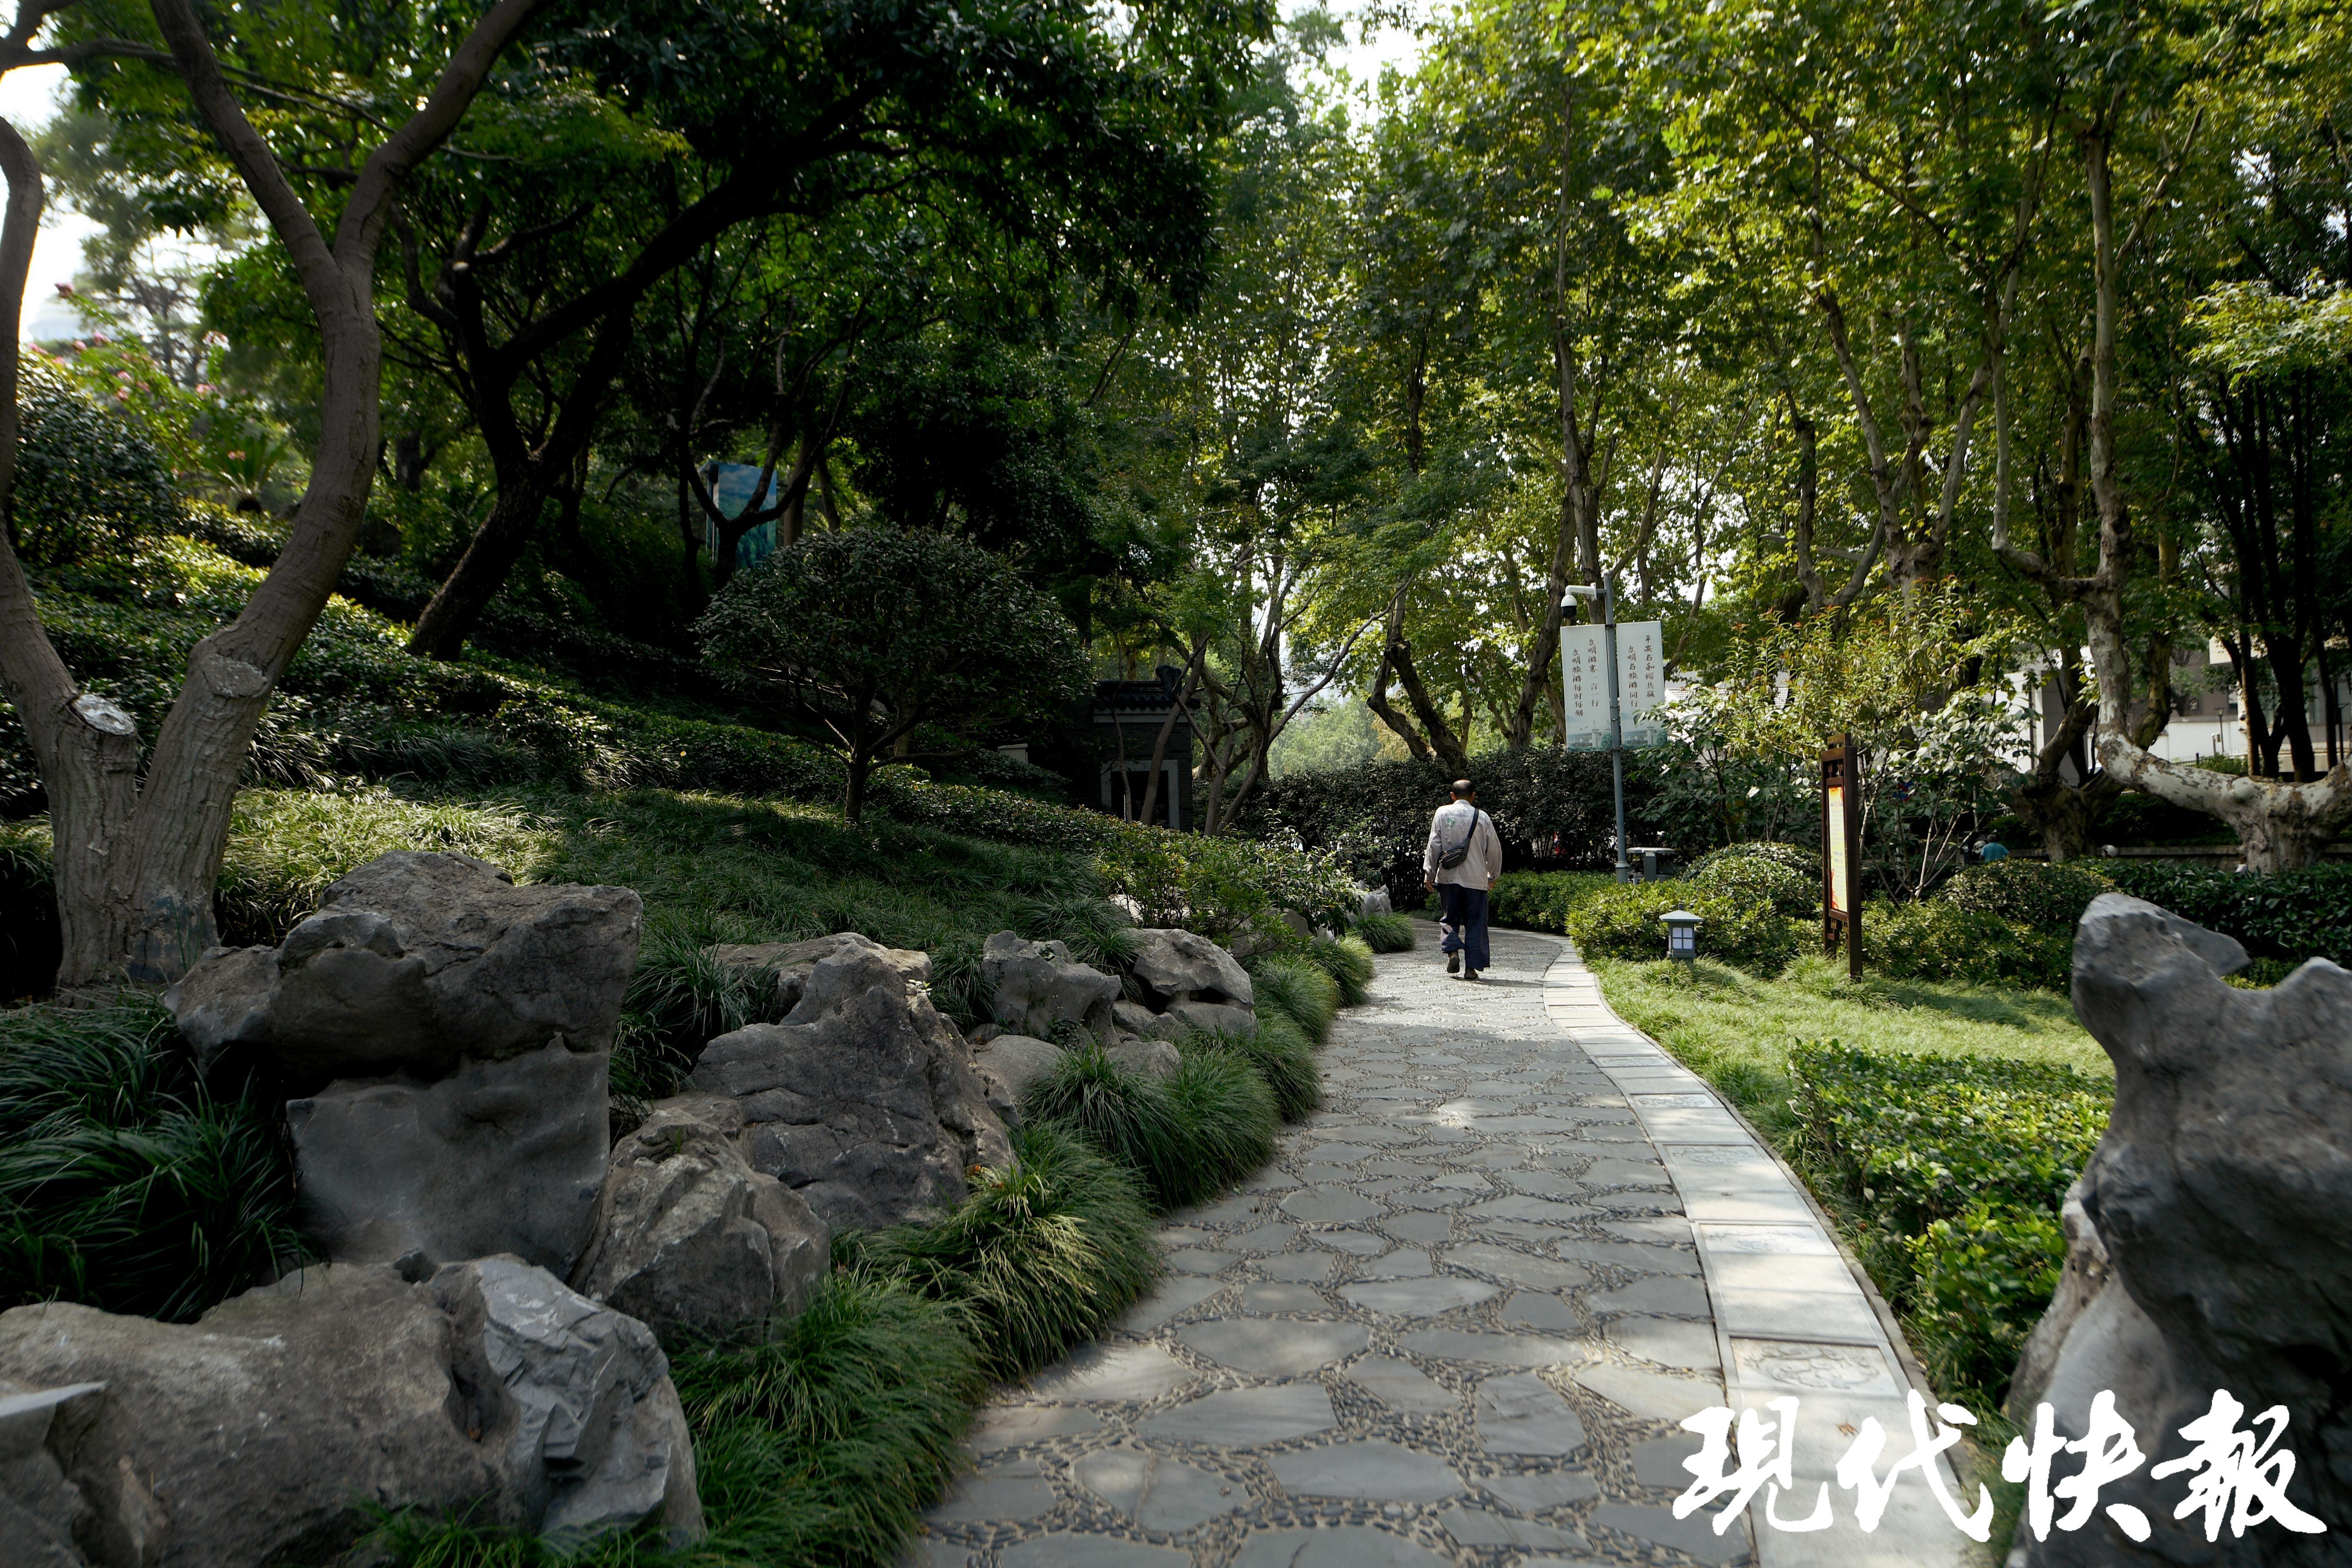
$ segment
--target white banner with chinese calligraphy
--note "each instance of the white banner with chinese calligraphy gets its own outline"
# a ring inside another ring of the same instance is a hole
[[[1660,744],[1666,737],[1658,711],[1665,699],[1666,679],[1661,622],[1622,623],[1615,628],[1618,641],[1620,719],[1623,744],[1630,747]],[[1606,675],[1605,627],[1587,624],[1560,628],[1566,744],[1570,750],[1600,750],[1608,748],[1610,718]]]

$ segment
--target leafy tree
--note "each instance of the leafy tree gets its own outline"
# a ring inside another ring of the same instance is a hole
[[[966,737],[985,734],[1087,699],[1091,691],[1085,658],[1074,630],[1053,601],[1027,584],[1004,561],[961,536],[931,530],[865,527],[814,533],[730,580],[698,624],[708,664],[827,735],[846,766],[845,816],[858,821],[875,768],[930,759],[908,744],[919,725]]]
[[[388,217],[404,182],[454,131],[502,52],[532,16],[536,0],[499,0],[476,19],[432,8],[390,7],[383,15],[402,45],[381,113],[348,117],[329,203],[306,202],[289,161],[253,123],[221,66],[215,37],[300,39],[330,63],[338,56],[337,16],[325,8],[273,6],[258,18],[233,5],[210,6],[201,17],[188,0],[152,0],[152,16],[95,5],[68,17],[76,36],[52,52],[30,46],[58,5],[25,0],[0,47],[0,72],[46,57],[118,72],[138,72],[150,98],[171,102],[183,141],[209,137],[267,218],[298,279],[323,343],[319,447],[283,552],[236,619],[194,645],[186,682],[150,749],[120,707],[79,687],[45,633],[27,578],[12,547],[0,547],[0,682],[31,740],[51,808],[54,881],[63,942],[60,984],[82,986],[113,973],[148,981],[176,977],[215,939],[213,901],[239,775],[271,693],[316,620],[358,538],[377,458],[382,342],[373,305],[374,268]],[[0,163],[10,194],[0,241],[0,511],[9,510],[17,452],[18,315],[45,190],[37,160],[16,130],[0,122]]]

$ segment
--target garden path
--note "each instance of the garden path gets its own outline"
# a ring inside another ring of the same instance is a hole
[[[1861,1531],[1834,1464],[1866,1415],[1883,1423],[1890,1457],[1912,1453],[1904,1370],[1879,1317],[1801,1190],[1700,1079],[1614,1016],[1568,943],[1534,933],[1495,931],[1493,966],[1476,986],[1448,980],[1433,949],[1381,958],[1371,1004],[1341,1015],[1323,1056],[1327,1108],[1285,1136],[1278,1161],[1219,1204],[1169,1216],[1170,1279],[1110,1336],[984,1409],[971,1438],[978,1467],[933,1511],[909,1561],[925,1568],[1410,1568],[1756,1562],[1771,1568],[1962,1564],[1973,1559],[1915,1468],[1903,1477],[1874,1533]],[[1763,1500],[1718,1536],[1708,1510],[1677,1521],[1670,1510],[1699,1440],[1677,1423],[1727,1398],[1735,1408],[1800,1397],[1794,1497],[1781,1497],[1780,1518],[1802,1520],[1826,1480],[1836,1522],[1815,1534],[1762,1528]]]

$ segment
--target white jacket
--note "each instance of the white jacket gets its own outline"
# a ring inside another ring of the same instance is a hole
[[[1502,849],[1490,816],[1465,802],[1454,801],[1434,813],[1424,857],[1424,871],[1430,881],[1486,889],[1501,869]],[[1467,855],[1460,865],[1449,869],[1439,868],[1441,847],[1459,842],[1472,813],[1476,824],[1471,831]]]

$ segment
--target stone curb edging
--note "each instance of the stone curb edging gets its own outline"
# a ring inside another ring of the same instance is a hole
[[[1910,1449],[1906,1394],[1914,1387],[1935,1403],[1933,1389],[1889,1308],[1802,1180],[1712,1086],[1613,1012],[1570,942],[1552,936],[1561,952],[1543,975],[1545,1012],[1619,1088],[1661,1155],[1693,1226],[1721,1351],[1727,1395],[1735,1409],[1792,1395],[1800,1400],[1794,1517],[1810,1510],[1805,1496],[1829,1476],[1860,1418],[1874,1416],[1887,1433],[1890,1456]],[[1914,1478],[1899,1487],[1877,1531],[1864,1534],[1840,1506],[1835,1528],[1815,1533],[1790,1533],[1758,1523],[1754,1534],[1761,1568],[1958,1568],[1984,1560]],[[1955,1497],[1962,1495],[1952,1468],[1939,1457],[1940,1479]],[[1798,1261],[1836,1257],[1836,1273]],[[1851,1500],[1832,1486],[1833,1505]]]

